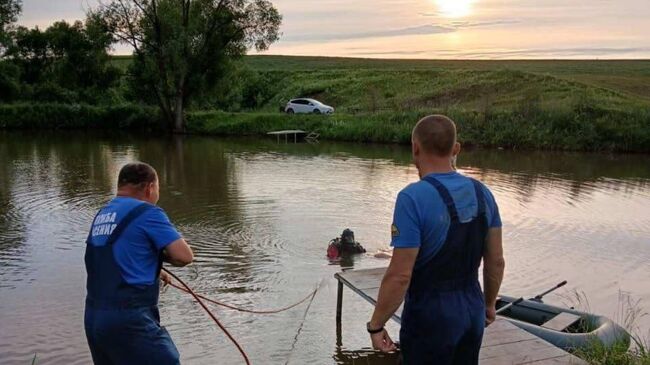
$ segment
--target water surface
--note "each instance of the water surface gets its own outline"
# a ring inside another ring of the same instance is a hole
[[[83,263],[84,241],[93,214],[114,194],[116,175],[122,164],[137,159],[151,163],[160,173],[161,205],[195,249],[196,264],[175,271],[200,293],[240,306],[265,309],[279,307],[302,298],[322,280],[322,286],[307,313],[304,305],[291,311],[271,316],[252,315],[215,308],[215,312],[248,352],[254,364],[388,364],[394,359],[371,353],[365,326],[373,308],[349,291],[345,291],[342,333],[337,336],[335,323],[336,285],[333,275],[344,265],[365,268],[385,266],[387,262],[364,255],[340,264],[330,264],[324,257],[327,242],[349,226],[370,252],[388,247],[394,199],[401,188],[418,179],[407,146],[336,144],[277,144],[272,140],[240,140],[192,137],[186,138],[103,136],[76,133],[31,135],[4,132],[0,136],[0,364],[28,364],[36,352],[42,364],[87,364],[90,360],[83,331],[84,270]],[[481,179],[492,188],[502,211],[507,268],[503,291],[514,296],[531,296],[565,279],[570,281],[566,288],[547,298],[551,304],[572,304],[575,291],[586,295],[590,310],[617,318],[621,301],[641,299],[641,308],[650,309],[650,157],[646,155],[617,155],[479,150],[463,152],[458,165],[465,174]],[[184,364],[240,363],[238,352],[189,297],[170,288],[161,295],[161,314],[182,355]],[[648,317],[637,322],[645,333],[650,327]],[[388,326],[397,337],[397,325]]]

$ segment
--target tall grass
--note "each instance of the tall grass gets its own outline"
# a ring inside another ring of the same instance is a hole
[[[593,365],[650,365],[650,332],[644,335],[642,330],[638,324],[642,318],[648,316],[648,313],[643,309],[641,300],[633,300],[629,294],[619,293],[618,307],[615,317],[615,321],[623,326],[630,335],[630,341],[620,341],[610,348],[606,347],[599,341],[594,339],[589,348],[576,350],[574,354]],[[577,307],[586,312],[590,312],[590,307],[589,302],[585,294],[580,292],[575,292],[572,302]]]
[[[330,116],[296,115],[285,115],[278,113],[247,113],[195,112],[189,113],[187,126],[189,133],[227,135],[262,135],[274,130],[297,129],[319,133],[323,139],[359,142],[410,143],[411,131],[416,122],[422,117],[430,113],[445,113],[457,122],[460,142],[466,145],[529,149],[566,150],[590,150],[650,152],[650,110],[639,109],[623,111],[606,110],[595,107],[578,106],[574,109],[529,112],[515,111],[495,111],[483,112],[469,111],[462,108],[432,109],[427,111],[350,114],[338,114]]]

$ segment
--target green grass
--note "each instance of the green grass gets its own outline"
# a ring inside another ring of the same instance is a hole
[[[265,135],[269,130],[299,129],[319,133],[323,139],[362,142],[409,143],[411,131],[417,120],[429,112],[443,112],[457,121],[460,141],[464,144],[491,147],[557,150],[597,150],[650,152],[650,128],[643,124],[643,120],[650,120],[650,110],[614,111],[577,104],[572,109],[562,110],[523,112],[494,112],[487,114],[471,111],[461,108],[450,108],[444,111],[433,109],[417,112],[391,112],[353,115],[341,113],[330,116],[300,115],[287,115],[279,113],[250,113],[192,112],[188,114],[188,132],[199,134],[238,135]]]
[[[573,81],[592,86],[608,89],[634,97],[650,101],[650,60],[490,60],[409,60],[342,58],[313,57],[271,56],[248,56],[245,61],[251,68],[261,71],[320,71],[343,70],[371,70],[388,72],[405,71],[438,71],[461,70],[486,71],[516,71],[545,76],[549,76],[562,80]]]
[[[642,331],[638,325],[639,319],[648,315],[642,308],[642,304],[640,300],[634,301],[627,295],[619,292],[619,304],[618,311],[614,320],[624,327],[630,335],[630,341],[620,341],[611,347],[606,347],[599,341],[595,339],[592,343],[589,348],[575,351],[574,354],[593,365],[650,365],[650,339],[641,335]],[[574,297],[569,300],[577,307],[586,312],[591,312],[589,303],[585,294],[580,292],[575,292]]]
[[[467,144],[515,148],[628,151],[650,152],[650,61],[477,61],[401,60],[273,56],[249,56],[243,60],[250,71],[242,74],[242,98],[226,109],[245,113],[228,113],[193,109],[188,114],[188,131],[195,133],[232,134],[262,134],[271,130],[300,128],[319,132],[324,139],[356,141],[408,143],[411,128],[420,117],[432,113],[449,114],[459,125],[460,139]],[[288,100],[297,97],[312,97],[336,107],[336,116],[326,117],[296,116],[292,118],[281,114],[279,110]],[[115,57],[113,63],[125,70],[131,61],[130,57]]]

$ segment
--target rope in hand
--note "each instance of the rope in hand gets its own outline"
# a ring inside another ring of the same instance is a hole
[[[237,307],[221,302],[206,297],[200,294],[196,294],[198,297],[207,302],[230,309],[237,311],[248,313],[259,314],[273,314],[283,312],[298,306],[314,296],[319,289],[320,285],[317,287],[305,297],[299,301],[295,303],[285,307],[279,309],[269,310],[253,310]],[[180,286],[174,283],[168,283],[167,285],[191,294],[187,289]]]
[[[228,331],[220,322],[216,317],[207,307],[203,302],[201,298],[197,294],[193,292],[191,288],[186,284],[178,277],[167,269],[162,268],[162,270],[171,276],[180,283],[184,287],[186,292],[192,295],[194,298],[201,306],[213,320],[217,325],[226,335],[233,343],[237,348],[243,357],[247,365],[250,365],[250,361],[247,355],[243,349],[240,345]]]

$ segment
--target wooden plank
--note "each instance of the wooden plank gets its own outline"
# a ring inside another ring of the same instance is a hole
[[[546,359],[558,357],[568,354],[561,349],[551,345],[547,342],[537,338],[536,339],[507,344],[498,345],[486,347],[482,347],[479,359],[482,360],[499,359],[503,360],[508,359],[507,363],[515,363],[519,364]]]
[[[499,320],[492,324],[491,326],[487,328],[485,332],[482,346],[487,347],[513,343],[525,341],[533,340],[537,337],[525,331],[515,328],[510,328],[503,330],[493,331],[491,327],[497,323],[504,323],[508,321],[503,320]]]
[[[570,355],[564,355],[564,356],[548,359],[526,363],[526,365],[564,365],[568,364],[577,365],[586,365],[588,363],[574,356]]]
[[[504,319],[500,318],[486,329],[480,356],[480,365],[526,364],[545,365],[566,364],[587,365],[584,361],[521,329]],[[380,284],[385,272],[386,268],[376,268],[378,269],[352,270],[334,274],[338,280],[371,304],[376,305]],[[396,322],[401,323],[402,306],[393,317]]]
[[[573,324],[577,322],[581,317],[577,315],[570,313],[565,312],[561,312],[561,313],[554,317],[550,320],[542,325],[543,327],[554,330],[558,331],[562,331]]]
[[[385,273],[385,268],[377,268],[379,269],[357,270],[352,270],[336,274],[349,284],[347,285],[351,287],[358,289],[362,289],[379,288],[382,279]]]
[[[280,131],[274,131],[266,133],[269,135],[276,135],[295,134],[307,134],[307,132],[302,130],[284,130]]]

